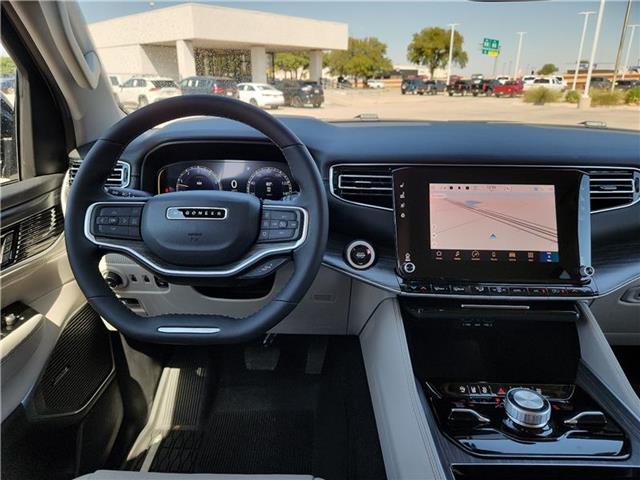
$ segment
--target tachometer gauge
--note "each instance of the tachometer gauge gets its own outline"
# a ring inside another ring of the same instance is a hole
[[[176,186],[176,191],[197,190],[220,190],[221,188],[220,182],[218,177],[211,169],[200,166],[191,166],[184,170],[177,179]]]
[[[256,170],[250,177],[247,184],[247,193],[254,195],[261,199],[279,200],[292,193],[292,183],[289,177],[280,169],[273,167],[264,167]]]

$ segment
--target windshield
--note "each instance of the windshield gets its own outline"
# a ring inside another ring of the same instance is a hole
[[[154,97],[139,92],[137,82],[124,88],[113,82],[114,95],[126,112],[174,95],[207,94],[228,96],[256,104],[248,89],[235,89],[238,83],[252,83],[259,90],[279,89],[284,95],[284,105],[259,104],[276,115],[306,115],[331,121],[356,119],[443,121],[496,121],[572,125],[591,122],[614,128],[640,130],[640,49],[640,3],[633,2],[629,15],[625,16],[627,1],[608,1],[601,11],[600,2],[538,1],[500,2],[459,1],[389,2],[227,2],[222,5],[205,2],[123,2],[115,1],[79,2],[106,72],[123,85],[129,78],[163,77],[151,82],[158,89],[176,89]],[[497,86],[520,84],[506,93]],[[194,78],[211,81],[182,82]]]

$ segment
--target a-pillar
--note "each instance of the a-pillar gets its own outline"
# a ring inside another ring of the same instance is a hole
[[[196,75],[196,65],[194,51],[192,41],[188,40],[177,40],[176,43],[177,60],[179,77],[182,79]]]
[[[266,83],[267,81],[266,73],[267,67],[267,56],[266,52],[265,47],[251,47],[250,51],[251,57],[251,70],[252,82],[259,83]]]
[[[309,52],[309,66],[310,80],[314,81],[319,82],[321,81],[323,65],[323,52],[318,50],[314,50]]]

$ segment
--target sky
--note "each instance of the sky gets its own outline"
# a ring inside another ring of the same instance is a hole
[[[395,64],[407,64],[406,49],[413,34],[426,27],[436,26],[445,27],[452,22],[460,24],[457,28],[464,37],[464,47],[469,56],[469,63],[464,70],[454,67],[454,73],[492,73],[495,60],[481,54],[480,45],[484,37],[498,39],[503,47],[496,65],[496,74],[511,73],[515,60],[519,30],[524,32],[521,65],[523,73],[538,68],[545,63],[553,63],[562,71],[575,68],[583,19],[578,13],[582,11],[598,11],[599,1],[585,1],[548,0],[524,2],[492,3],[463,0],[408,2],[382,2],[368,1],[352,2],[308,1],[301,0],[288,2],[253,1],[213,2],[200,2],[236,8],[255,10],[348,23],[350,36],[358,37],[373,36],[388,44],[387,54]],[[605,7],[599,44],[595,62],[601,68],[613,68],[626,7],[627,0],[608,0]],[[128,1],[101,1],[81,0],[80,4],[88,23],[125,15],[147,11],[181,3],[157,0],[150,2]],[[596,15],[591,15],[582,58],[588,58],[593,40]],[[630,64],[640,65],[640,25],[636,30],[632,47]],[[629,24],[640,24],[640,0],[633,2]],[[621,61],[624,61],[627,45],[625,45]]]

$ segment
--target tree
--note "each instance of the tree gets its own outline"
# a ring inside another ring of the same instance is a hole
[[[386,56],[387,45],[373,37],[368,37],[361,39],[350,37],[348,44],[348,49],[344,51],[335,50],[328,54],[326,58],[326,63],[333,75],[349,75],[353,76],[357,86],[358,79],[366,79],[380,75],[392,69],[392,63]]]
[[[448,63],[451,31],[438,27],[423,28],[420,32],[414,34],[411,42],[407,48],[407,57],[411,62],[427,66],[432,78],[436,69],[446,67]],[[453,51],[452,61],[463,69],[468,61],[468,54],[462,49],[464,38],[457,30],[454,34]]]
[[[12,59],[8,56],[0,56],[0,75],[4,76],[7,75],[15,73],[16,68],[15,64]]]
[[[537,72],[538,75],[550,75],[558,71],[558,69],[554,64],[548,63],[542,66]]]
[[[305,69],[309,67],[310,62],[308,52],[280,52],[275,54],[274,63],[277,68],[286,72],[289,72],[292,78],[298,78],[298,73],[300,68]]]

